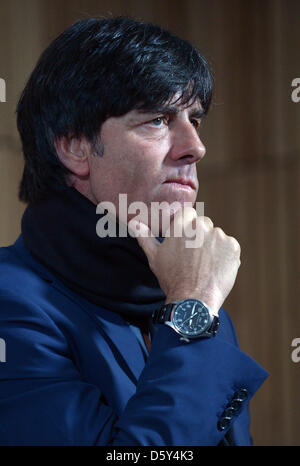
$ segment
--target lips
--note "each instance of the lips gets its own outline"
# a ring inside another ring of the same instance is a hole
[[[181,178],[172,178],[168,179],[163,183],[175,183],[181,185],[189,186],[191,188],[195,190],[196,188],[195,184],[192,179],[188,179],[180,177]]]

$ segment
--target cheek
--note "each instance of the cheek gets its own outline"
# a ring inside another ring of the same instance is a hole
[[[116,198],[120,192],[128,195],[128,202],[141,201],[148,203],[154,198],[162,179],[162,166],[167,150],[166,145],[164,141],[158,141],[142,139],[133,134],[124,136],[118,140],[105,144],[103,156],[93,162],[94,182],[98,184],[97,190],[101,198],[105,197],[108,199]]]
[[[122,150],[121,156],[119,156],[119,167],[123,169],[123,176],[124,178],[126,173],[127,182],[132,184],[132,187],[136,190],[143,190],[147,189],[161,177],[161,167],[164,158],[162,154],[162,148],[157,148],[153,141],[149,142],[143,141],[143,145],[138,139],[136,142],[132,142],[129,147]]]
[[[135,163],[136,169],[142,172],[144,171],[149,174],[153,174],[160,171],[167,153],[168,153],[168,145],[166,141],[162,140],[159,141],[151,139],[144,139],[142,143],[137,139],[137,141],[134,150],[133,158]]]
[[[147,158],[147,154],[144,151],[141,158],[136,162],[134,167],[132,171],[134,173],[133,180],[133,188],[136,193],[140,193],[139,197],[144,199],[146,203],[147,202],[151,201],[155,192],[160,184],[162,176],[162,170],[160,161],[152,156]]]

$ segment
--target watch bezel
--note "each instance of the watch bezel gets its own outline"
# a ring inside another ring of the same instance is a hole
[[[189,298],[182,300],[175,304],[174,305],[171,312],[170,318],[170,322],[172,326],[177,333],[183,337],[190,339],[196,339],[206,334],[208,330],[211,326],[213,321],[213,317],[208,307],[203,301],[193,298]],[[205,327],[200,332],[196,334],[192,334],[186,333],[181,330],[180,329],[174,321],[174,316],[176,309],[184,303],[187,302],[192,302],[190,301],[200,303],[202,306],[206,311],[208,315],[208,321]]]

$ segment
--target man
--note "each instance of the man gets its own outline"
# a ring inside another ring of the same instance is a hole
[[[126,18],[92,19],[77,22],[60,36],[43,53],[22,94],[17,108],[19,129],[25,160],[24,172],[20,187],[20,199],[29,204],[22,219],[22,234],[13,246],[2,248],[0,258],[1,336],[6,342],[7,362],[0,364],[0,444],[9,445],[250,445],[248,403],[267,375],[259,365],[239,349],[232,323],[222,305],[233,286],[240,263],[239,243],[193,209],[165,209],[171,221],[170,228],[164,230],[160,222],[156,234],[152,234],[152,216],[146,216],[139,224],[131,211],[125,217],[118,207],[119,194],[127,194],[128,204],[138,201],[149,207],[155,202],[195,204],[198,187],[196,164],[206,153],[197,131],[211,101],[211,76],[206,61],[193,46],[157,26]],[[115,206],[118,228],[128,222],[128,232],[139,231],[141,235],[98,236],[96,205],[104,200]],[[186,248],[188,226],[201,238],[201,247]],[[169,234],[172,226],[182,226],[183,235]]]

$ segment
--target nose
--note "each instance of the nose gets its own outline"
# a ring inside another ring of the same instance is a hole
[[[177,124],[176,128],[174,127],[174,131],[172,135],[171,147],[169,155],[173,160],[181,160],[185,162],[191,164],[200,161],[204,156],[206,152],[206,149],[199,136],[196,129],[193,124],[189,121],[185,121]]]

